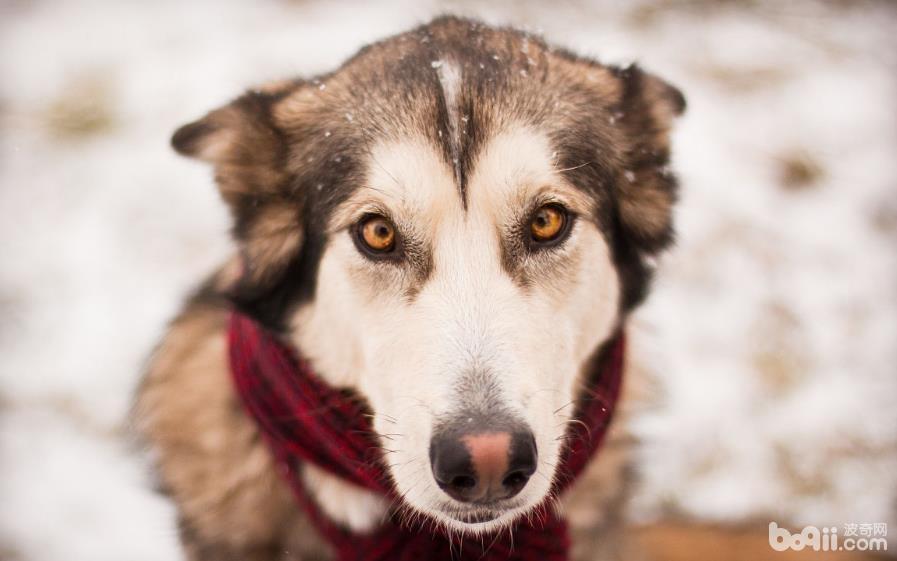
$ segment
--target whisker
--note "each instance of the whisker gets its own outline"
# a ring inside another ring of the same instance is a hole
[[[573,399],[555,410],[554,413],[556,415],[563,409],[570,406],[571,405],[575,404],[576,400],[574,399]]]
[[[584,162],[582,164],[563,169],[555,170],[558,172],[565,172],[575,170],[591,164],[593,162]]]

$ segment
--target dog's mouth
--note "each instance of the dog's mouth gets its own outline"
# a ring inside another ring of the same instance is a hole
[[[463,513],[457,513],[450,515],[455,521],[467,524],[478,524],[491,522],[499,518],[502,514],[492,511],[473,511],[475,512]]]
[[[439,514],[455,523],[461,524],[475,530],[484,530],[503,519],[514,518],[523,505],[516,501],[502,501],[502,503],[486,505],[473,505],[460,507],[456,504],[445,503],[438,508]]]

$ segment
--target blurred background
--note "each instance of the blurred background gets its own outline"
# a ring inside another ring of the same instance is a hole
[[[0,0],[0,560],[171,561],[179,559],[173,506],[152,490],[145,459],[128,440],[127,413],[143,362],[186,292],[229,253],[227,216],[206,167],[177,157],[167,146],[171,131],[260,81],[328,71],[363,45],[449,11],[542,32],[549,41],[611,63],[636,61],[682,88],[690,105],[674,136],[674,160],[683,182],[678,246],[665,256],[652,299],[636,316],[638,360],[657,377],[658,407],[639,415],[636,428],[644,440],[640,487],[629,516],[639,526],[749,532],[767,555],[766,526],[771,520],[790,527],[888,523],[891,556],[897,552],[897,194],[897,3],[884,1],[834,2],[643,0],[628,2],[395,1],[379,2],[250,1],[138,2]],[[716,558],[741,558],[737,548],[717,551]]]

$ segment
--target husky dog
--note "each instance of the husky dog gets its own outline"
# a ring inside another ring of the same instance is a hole
[[[352,389],[367,402],[375,431],[390,438],[384,459],[404,507],[461,535],[494,531],[525,515],[547,498],[585,365],[646,296],[655,256],[672,241],[671,208],[676,198],[676,182],[668,167],[670,122],[686,107],[680,91],[636,67],[610,67],[554,47],[524,32],[446,16],[414,30],[366,47],[331,74],[264,85],[176,131],[171,143],[179,153],[211,163],[221,193],[232,214],[237,253],[198,290],[174,321],[150,362],[135,405],[137,427],[152,449],[161,486],[177,504],[183,544],[190,560],[326,559],[330,554],[297,507],[257,429],[243,409],[230,382],[226,334],[228,312],[236,307],[291,342],[330,386]],[[627,493],[629,440],[619,413],[604,447],[571,492],[557,499],[571,522],[575,559],[613,558],[621,505]],[[323,513],[354,532],[374,531],[392,504],[308,464],[301,477]],[[440,477],[434,458],[451,454],[458,434],[467,434],[477,470],[508,451],[509,442],[525,442],[522,467],[511,486],[493,478]],[[506,437],[476,443],[476,434],[497,432]]]

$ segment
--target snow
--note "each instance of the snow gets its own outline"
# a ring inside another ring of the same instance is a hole
[[[0,9],[0,310],[0,557],[30,561],[179,560],[173,507],[152,489],[145,458],[127,438],[127,412],[143,361],[187,290],[229,252],[227,215],[203,166],[176,157],[167,145],[172,130],[266,79],[328,71],[366,42],[398,32],[445,10],[521,26],[581,53],[622,64],[634,60],[684,90],[690,105],[675,134],[675,166],[683,182],[678,248],[663,257],[654,294],[637,316],[637,356],[656,375],[663,398],[657,408],[638,417],[637,430],[646,441],[640,489],[632,516],[640,522],[675,515],[710,521],[774,520],[796,524],[897,523],[897,375],[897,158],[897,52],[893,48],[897,11],[885,3],[835,4],[759,2],[749,9],[698,3],[674,10],[668,2],[588,3],[390,1],[382,3],[279,2],[4,2]]]

